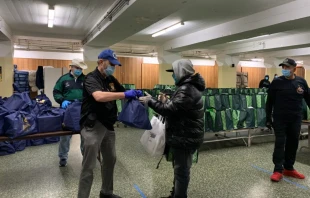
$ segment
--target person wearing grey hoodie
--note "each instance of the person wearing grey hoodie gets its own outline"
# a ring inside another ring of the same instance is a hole
[[[174,186],[169,197],[174,198],[187,198],[187,191],[190,179],[190,171],[192,164],[192,158],[194,153],[201,145],[203,141],[204,131],[204,115],[202,94],[205,89],[205,82],[200,74],[196,73],[190,60],[181,59],[176,61],[171,65],[174,67],[166,72],[173,72],[172,76],[177,87],[176,91],[172,95],[170,99],[165,102],[160,101],[150,96],[140,97],[140,101],[147,105],[160,115],[165,117],[166,131],[166,145],[165,154],[168,154],[170,149],[171,149],[173,156],[174,180]]]

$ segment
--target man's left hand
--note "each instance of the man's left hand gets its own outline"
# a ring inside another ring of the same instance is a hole
[[[146,96],[140,97],[139,96],[139,101],[144,104],[148,104],[148,101],[151,100],[152,96],[150,94],[146,93],[145,92]]]

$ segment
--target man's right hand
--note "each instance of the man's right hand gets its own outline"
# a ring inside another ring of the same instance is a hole
[[[272,120],[267,120],[266,125],[266,126],[270,131],[272,128]]]
[[[63,101],[61,106],[64,110],[65,109],[72,103],[70,101],[66,100],[64,101]]]

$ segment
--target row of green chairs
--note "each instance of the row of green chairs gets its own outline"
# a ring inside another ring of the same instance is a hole
[[[218,111],[224,110],[227,109],[242,110],[246,109],[250,107],[257,108],[265,108],[265,104],[267,99],[267,94],[253,94],[249,95],[241,94],[222,94],[208,95],[208,94],[203,96],[204,105],[204,109],[214,109]]]
[[[209,94],[220,94],[224,93],[229,94],[254,94],[263,93],[267,93],[267,89],[263,88],[207,88],[204,92],[204,93]]]
[[[123,87],[127,90],[136,89],[136,88],[135,84],[122,84]]]
[[[239,110],[227,109],[219,111],[217,111],[214,109],[206,109],[205,114],[204,121],[205,119],[205,132],[213,132],[226,131],[242,129],[249,128],[265,127],[266,117],[266,113],[264,108],[255,108],[251,107],[243,110]]]
[[[175,90],[176,86],[174,85],[168,85],[156,84],[154,87],[154,89],[158,89],[163,90],[168,89]]]

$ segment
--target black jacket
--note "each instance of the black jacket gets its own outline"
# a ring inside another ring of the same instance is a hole
[[[259,88],[269,88],[270,84],[271,84],[269,80],[264,79],[262,80],[261,80],[259,84]]]
[[[163,103],[153,98],[148,103],[149,107],[153,109],[158,113],[166,118],[166,143],[170,146],[176,148],[195,149],[199,148],[203,141],[204,133],[204,111],[203,106],[202,93],[205,88],[205,82],[203,78],[198,74],[191,76],[187,76],[181,79],[179,83],[177,84],[178,88],[171,98],[167,103]]]
[[[266,116],[267,122],[271,122],[272,115],[277,118],[290,119],[293,117],[298,117],[302,116],[303,102],[303,98],[310,108],[310,101],[309,88],[306,80],[298,76],[297,76],[292,80],[287,79],[283,76],[281,76],[274,80],[273,80],[268,91],[268,95],[266,103]]]
[[[105,77],[101,74],[97,68],[93,71],[86,75],[84,84],[83,89],[83,101],[81,109],[81,117],[80,124],[82,127],[90,114],[92,114],[91,116],[102,123],[109,131],[114,131],[114,124],[117,120],[117,108],[116,101],[104,102],[97,102],[94,98],[92,94],[97,91],[108,92],[124,92],[125,90],[124,88],[118,81],[114,76]]]

